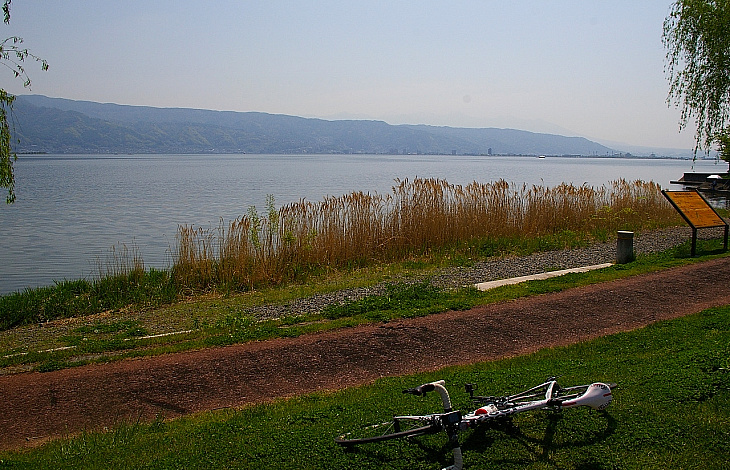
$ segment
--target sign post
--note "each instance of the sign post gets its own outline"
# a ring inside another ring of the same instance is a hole
[[[697,190],[685,191],[671,191],[663,190],[662,193],[683,218],[688,223],[692,229],[692,239],[691,256],[695,256],[696,251],[697,229],[702,228],[709,228],[724,227],[724,250],[728,249],[728,236],[729,228],[727,222],[712,208],[708,202]]]

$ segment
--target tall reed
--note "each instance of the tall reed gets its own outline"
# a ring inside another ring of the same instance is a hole
[[[98,279],[103,279],[109,277],[124,276],[133,273],[141,273],[145,271],[145,265],[136,243],[129,247],[125,244],[118,244],[112,246],[103,258],[97,257],[96,262]]]
[[[196,290],[222,287],[240,289],[290,280],[310,271],[401,259],[461,242],[502,237],[531,238],[570,231],[587,234],[625,229],[644,230],[678,223],[677,215],[663,197],[657,184],[638,181],[619,180],[598,188],[565,184],[554,187],[515,185],[502,180],[489,183],[471,183],[465,186],[453,185],[438,179],[396,180],[389,194],[355,192],[339,197],[327,197],[316,203],[304,200],[289,204],[277,210],[271,197],[267,201],[266,213],[260,214],[253,207],[242,217],[211,230],[182,225],[178,232],[178,248],[173,270],[175,281],[182,287]]]

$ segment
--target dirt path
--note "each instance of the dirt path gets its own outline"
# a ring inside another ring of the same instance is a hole
[[[544,347],[568,344],[611,333],[635,329],[656,321],[691,314],[713,306],[730,305],[730,257],[633,278],[477,308],[463,312],[452,312],[411,320],[366,326],[290,339],[284,339],[64,370],[47,373],[30,373],[0,377],[0,450],[35,445],[47,439],[110,426],[139,418],[152,419],[158,415],[173,417],[199,411],[261,402],[276,397],[286,397],[318,390],[335,389],[366,383],[378,378],[434,369],[449,365],[487,360],[527,353]]]

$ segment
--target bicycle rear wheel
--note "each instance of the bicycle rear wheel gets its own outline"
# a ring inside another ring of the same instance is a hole
[[[428,416],[400,416],[394,418],[390,421],[378,424],[368,426],[360,430],[347,433],[336,438],[335,442],[340,445],[347,447],[359,444],[378,442],[401,438],[412,437],[436,433],[441,430],[440,422],[432,417]]]

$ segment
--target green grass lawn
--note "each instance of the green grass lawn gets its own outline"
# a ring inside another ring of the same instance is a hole
[[[536,384],[551,375],[559,375],[564,386],[603,380],[618,383],[611,406],[604,412],[581,409],[555,414],[541,412],[516,416],[510,424],[490,425],[460,434],[467,469],[725,469],[730,465],[730,305],[678,319],[568,347],[543,350],[529,356],[440,370],[432,373],[384,379],[370,385],[337,392],[314,394],[259,406],[203,413],[167,422],[127,424],[103,433],[87,433],[70,440],[55,441],[33,450],[0,454],[0,468],[143,469],[269,468],[274,469],[439,469],[452,463],[443,435],[364,446],[348,452],[337,446],[332,439],[342,432],[401,413],[439,412],[439,398],[434,394],[421,398],[401,394],[401,390],[429,381],[445,379],[456,408],[470,409],[462,384],[475,381],[481,394],[504,394]]]

